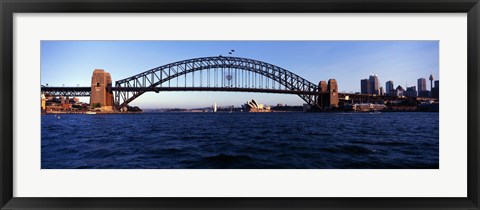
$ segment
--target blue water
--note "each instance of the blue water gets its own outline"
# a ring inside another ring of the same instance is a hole
[[[101,169],[224,169],[228,168],[241,169],[387,169],[395,168],[412,169],[439,168],[439,113],[409,113],[382,113],[378,114],[362,113],[153,113],[131,114],[89,115],[60,115],[60,119],[53,115],[42,115],[41,165],[42,169],[96,168]]]

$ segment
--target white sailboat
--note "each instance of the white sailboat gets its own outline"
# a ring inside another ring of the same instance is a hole
[[[217,105],[215,100],[213,108],[213,112],[217,112]]]

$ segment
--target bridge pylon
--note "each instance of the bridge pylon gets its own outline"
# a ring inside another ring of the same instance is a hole
[[[113,111],[113,106],[114,102],[113,93],[106,88],[112,88],[112,81],[110,73],[107,72],[102,69],[95,69],[92,76],[90,102],[90,108],[99,108],[103,111]]]
[[[330,79],[329,78],[328,83],[325,81],[320,81],[319,84],[317,99],[317,108],[318,108],[322,111],[331,110],[337,108],[338,108],[338,104],[339,100],[338,95],[338,85],[336,80],[334,79]]]

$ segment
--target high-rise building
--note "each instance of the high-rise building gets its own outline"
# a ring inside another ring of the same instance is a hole
[[[432,88],[432,92],[431,93],[433,98],[435,98],[439,99],[439,80],[436,80],[435,82],[435,86],[436,87]]]
[[[387,80],[385,89],[386,95],[391,96],[389,95],[394,95],[393,93],[394,89],[395,91],[393,81],[389,80],[391,81],[388,81]]]
[[[361,82],[361,94],[370,94],[370,84],[368,79],[362,79]]]
[[[424,78],[419,78],[417,81],[418,88],[418,92],[426,91],[427,90],[426,85],[426,79]]]
[[[374,94],[378,95],[379,93],[378,94],[379,83],[378,76],[374,74],[375,75],[370,75],[369,77],[370,89],[369,94]]]
[[[383,96],[384,95],[384,91],[383,87],[379,87],[378,91],[378,95]]]
[[[420,78],[417,80],[418,88],[418,96],[423,97],[429,97],[430,95],[430,91],[427,90],[426,83],[426,79],[424,78]]]

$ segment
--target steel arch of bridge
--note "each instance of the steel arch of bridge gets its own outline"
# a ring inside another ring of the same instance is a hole
[[[316,94],[318,90],[318,86],[311,82],[283,68],[264,62],[256,60],[238,57],[231,57],[218,56],[214,57],[206,57],[190,59],[176,62],[157,67],[136,75],[115,82],[115,87],[111,88],[115,93],[115,103],[118,109],[124,107],[144,93],[150,91],[158,92],[167,90],[220,91],[259,92],[296,94],[306,102],[312,106],[316,104]],[[184,80],[184,84],[179,85],[179,81]]]

